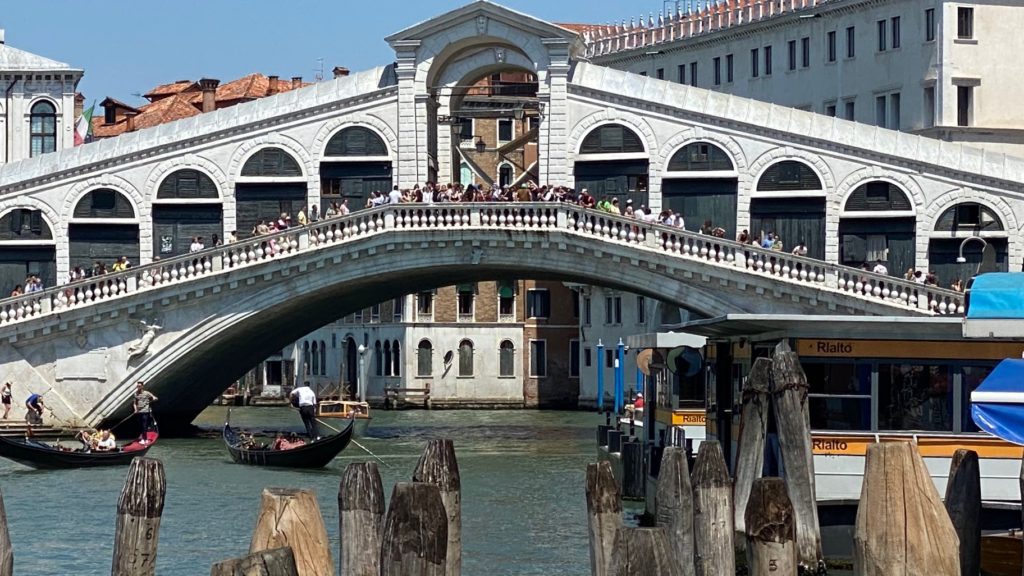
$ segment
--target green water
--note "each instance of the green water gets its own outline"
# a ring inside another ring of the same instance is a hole
[[[455,443],[462,479],[463,567],[464,575],[589,575],[584,489],[585,464],[594,460],[594,430],[601,417],[587,413],[522,411],[376,411],[369,431],[358,441],[388,463],[380,466],[387,498],[396,482],[409,480],[426,439],[451,438]],[[156,571],[159,576],[208,574],[213,562],[246,554],[263,487],[307,488],[316,490],[337,565],[338,527],[337,493],[340,476],[348,462],[372,459],[353,444],[325,470],[301,471],[254,468],[232,464],[220,439],[166,439],[151,450],[149,455],[164,461],[168,484]],[[104,575],[110,572],[116,503],[128,468],[56,471],[37,471],[0,459],[0,478],[15,555],[15,570],[18,575]],[[302,428],[295,412],[285,408],[234,408],[232,422],[241,426]],[[225,408],[213,407],[195,421],[203,427],[222,424]]]

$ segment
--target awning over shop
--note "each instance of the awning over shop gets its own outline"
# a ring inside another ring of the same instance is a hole
[[[1024,319],[1024,273],[986,273],[974,278],[970,288],[967,315],[967,319]]]
[[[1024,446],[1024,359],[1006,359],[1001,362],[971,394],[971,411],[973,420],[979,428],[1007,441]]]

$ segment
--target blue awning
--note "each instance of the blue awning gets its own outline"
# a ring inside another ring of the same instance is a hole
[[[971,411],[974,422],[980,429],[1015,444],[1024,445],[1024,359],[1007,359],[1000,362],[984,381],[971,394]]]
[[[1024,319],[1024,273],[986,273],[973,278],[969,292],[969,304],[967,310],[967,319]]]

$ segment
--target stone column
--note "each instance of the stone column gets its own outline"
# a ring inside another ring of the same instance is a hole
[[[420,44],[419,40],[396,41],[394,47],[396,51],[396,74],[398,81],[398,156],[393,177],[394,181],[401,187],[411,187],[420,180],[421,176],[418,172],[418,124],[422,121],[417,117],[416,82],[416,52]]]
[[[445,124],[437,124],[437,151],[438,173],[438,182],[446,183],[455,181],[455,169],[452,148],[453,141],[451,125]],[[438,116],[451,116],[451,104],[452,88],[445,87],[440,90],[438,97],[438,107],[437,112]]]
[[[540,101],[545,104],[544,117],[540,127],[538,148],[541,167],[539,173],[542,184],[550,183],[556,185],[570,184],[571,168],[568,160],[571,153],[565,148],[569,130],[568,75],[570,69],[569,52],[569,40],[558,38],[549,38],[541,40],[548,50],[550,63],[546,72],[547,82],[543,85],[547,93],[540,95]]]

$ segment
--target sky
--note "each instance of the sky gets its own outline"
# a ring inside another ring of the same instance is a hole
[[[86,106],[110,96],[135,104],[145,102],[138,96],[153,87],[182,79],[216,78],[224,82],[255,72],[287,78],[299,76],[310,82],[320,73],[322,57],[323,76],[330,79],[333,66],[345,66],[354,72],[393,62],[395,56],[383,37],[466,4],[469,0],[112,0],[85,3],[80,0],[4,0],[0,20],[8,44],[86,70],[78,90],[86,95]],[[661,11],[665,4],[660,0],[501,0],[502,5],[552,22],[605,23]]]

